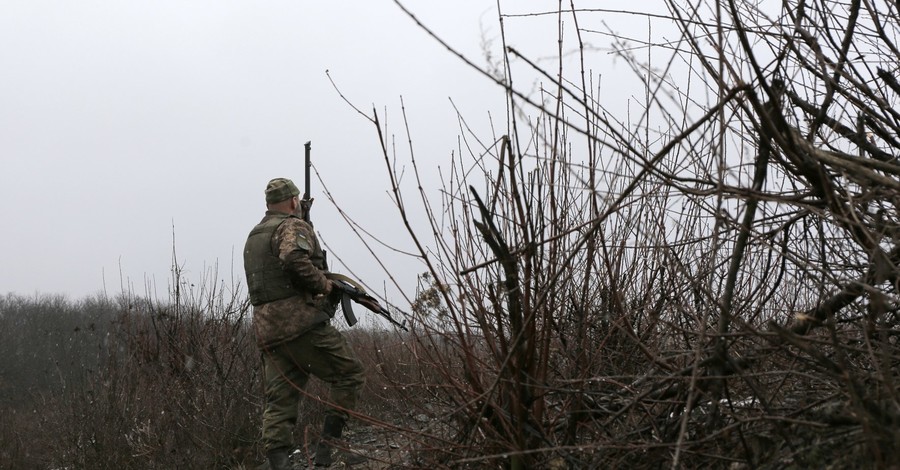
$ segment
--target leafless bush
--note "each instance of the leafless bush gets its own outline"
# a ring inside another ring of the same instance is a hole
[[[703,2],[668,2],[662,13],[576,9],[573,2],[554,11],[500,16],[501,23],[556,17],[560,32],[560,63],[548,69],[513,48],[506,48],[502,74],[482,72],[505,89],[508,107],[505,135],[478,136],[460,115],[460,146],[443,170],[439,204],[423,184],[410,134],[408,151],[400,153],[373,111],[398,209],[429,271],[414,305],[416,351],[447,343],[453,347],[426,357],[442,378],[442,419],[452,424],[447,446],[417,456],[427,465],[532,467],[707,466],[887,466],[898,459],[897,327],[898,140],[898,8],[891,2]],[[611,37],[610,49],[629,66],[643,88],[634,113],[609,110],[594,89],[586,37]],[[648,20],[647,41],[624,37],[595,20],[602,16],[642,16]],[[538,74],[544,84],[537,93],[514,86],[516,74]],[[678,27],[664,43],[649,34],[658,19]],[[574,73],[566,68],[564,43],[580,58]],[[400,175],[411,167],[417,189],[404,188]],[[428,216],[425,229],[410,219],[411,212]]]
[[[18,299],[18,303],[40,308],[55,319],[54,326],[66,329],[56,336],[55,343],[41,349],[40,345],[55,337],[30,324],[9,330],[11,335],[39,338],[19,344],[20,351],[47,360],[43,355],[65,355],[67,364],[57,366],[67,371],[57,387],[34,386],[25,400],[9,408],[18,418],[14,439],[21,450],[9,457],[12,467],[141,468],[213,468],[257,457],[258,413],[261,391],[258,384],[259,364],[247,317],[247,304],[238,292],[229,292],[212,280],[194,288],[175,272],[171,299],[163,302],[126,293],[114,300],[100,299],[73,305],[61,300],[47,307],[38,302]],[[59,342],[74,343],[88,333],[91,339],[78,348],[61,348]],[[32,365],[19,363],[16,368],[25,375],[31,373]],[[22,311],[8,310],[4,305],[4,320]],[[102,311],[102,321],[94,318]]]
[[[5,425],[0,430],[0,468],[254,468],[264,454],[259,442],[263,393],[260,375],[261,362],[250,323],[248,302],[239,287],[222,285],[213,273],[201,280],[190,283],[176,266],[169,297],[164,300],[127,293],[114,299],[92,298],[75,302],[56,296],[25,298],[9,296],[0,300],[0,351],[10,358],[0,369],[0,405]],[[368,383],[358,413],[364,424],[407,418],[411,421],[433,406],[428,403],[440,381],[421,369],[411,345],[402,335],[378,329],[347,331],[351,342],[366,365]],[[297,428],[298,446],[308,445],[317,437],[323,418],[328,386],[312,380],[300,405],[301,418]]]

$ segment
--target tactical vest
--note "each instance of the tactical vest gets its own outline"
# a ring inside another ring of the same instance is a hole
[[[293,216],[286,214],[273,214],[265,217],[249,234],[244,251],[244,264],[251,304],[255,306],[270,302],[287,298],[298,295],[303,292],[292,283],[289,273],[283,269],[282,263],[272,246],[272,239],[277,229],[287,218]],[[313,253],[310,253],[310,258],[315,267],[325,270],[324,255],[318,247],[313,247]]]

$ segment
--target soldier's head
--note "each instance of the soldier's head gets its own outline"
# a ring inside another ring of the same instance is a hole
[[[298,213],[301,209],[301,205],[299,197],[300,191],[290,179],[284,178],[276,178],[268,182],[265,191],[265,196],[268,210],[289,213]]]

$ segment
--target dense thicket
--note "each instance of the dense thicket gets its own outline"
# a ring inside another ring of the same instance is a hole
[[[430,271],[419,329],[454,345],[454,355],[427,357],[446,376],[445,406],[455,417],[455,444],[439,462],[455,465],[467,462],[523,468],[569,466],[573,468],[690,467],[887,467],[900,458],[898,371],[898,278],[900,211],[900,116],[896,110],[900,92],[900,8],[894,1],[701,2],[666,2],[662,12],[577,8],[574,2],[560,2],[556,11],[501,12],[502,60],[480,70],[506,92],[507,126],[480,133],[460,117],[460,147],[443,165],[440,198],[423,188],[414,143],[405,154],[381,139],[398,209]],[[531,31],[539,25],[558,30],[558,59],[552,63],[509,46],[508,31]],[[612,53],[630,70],[612,79],[597,57]],[[641,17],[646,28],[617,29],[618,22]],[[410,167],[416,175],[413,184],[401,177]],[[422,212],[430,222],[424,228],[416,222]],[[372,114],[381,136],[390,134]]]

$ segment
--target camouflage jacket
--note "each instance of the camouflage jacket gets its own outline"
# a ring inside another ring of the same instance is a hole
[[[253,322],[259,348],[266,348],[294,339],[316,326],[328,321],[334,314],[336,303],[322,295],[326,288],[327,280],[325,276],[326,268],[324,255],[311,225],[297,217],[287,217],[277,228],[271,240],[272,253],[276,253],[297,291],[297,295],[259,305],[253,308]],[[263,221],[278,214],[267,210]]]

